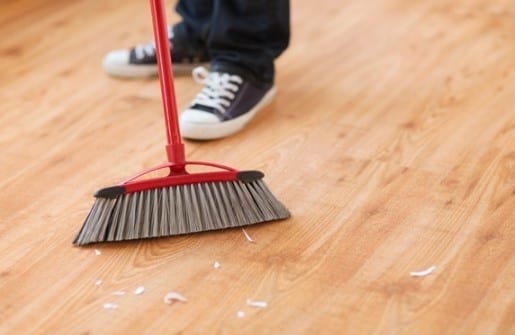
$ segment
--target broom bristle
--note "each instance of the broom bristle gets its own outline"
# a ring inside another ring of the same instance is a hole
[[[130,193],[120,195],[114,198],[102,197],[97,198],[80,231],[74,242],[75,245],[83,245],[100,242],[111,241],[121,241],[146,238],[161,237],[243,226],[263,222],[289,218],[290,213],[273,195],[262,180],[258,179],[253,181],[231,181],[199,183],[173,186]]]

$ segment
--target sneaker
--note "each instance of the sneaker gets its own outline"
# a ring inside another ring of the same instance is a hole
[[[184,138],[200,140],[207,140],[225,137],[240,131],[256,114],[260,110],[271,102],[276,92],[274,84],[265,84],[257,85],[237,75],[227,73],[211,72],[201,66],[193,70],[193,78],[198,82],[205,85],[193,101],[188,109],[181,113],[179,120],[181,133]]]
[[[157,76],[158,73],[156,55],[155,44],[151,42],[146,44],[141,45],[128,49],[120,49],[109,52],[103,59],[102,65],[105,72],[112,76],[127,78],[141,78]],[[206,52],[197,52],[187,51],[179,46],[173,44],[173,30],[170,25],[168,32],[171,56],[173,60],[173,70],[175,74],[189,74],[196,66],[208,64],[209,58]]]

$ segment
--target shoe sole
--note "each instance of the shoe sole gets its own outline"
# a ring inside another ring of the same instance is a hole
[[[157,65],[123,65],[107,64],[103,61],[102,66],[104,71],[109,75],[113,77],[127,79],[131,79],[150,78],[157,77],[158,73]],[[208,67],[210,63],[204,63],[186,64],[178,63],[173,65],[173,73],[176,75],[190,75],[193,69],[199,66],[203,66]]]
[[[247,113],[241,116],[231,120],[213,124],[203,123],[193,123],[181,120],[179,120],[181,133],[183,138],[195,140],[208,140],[217,139],[229,136],[243,129],[248,122],[262,109],[271,103],[276,93],[276,89],[274,85],[257,104]]]

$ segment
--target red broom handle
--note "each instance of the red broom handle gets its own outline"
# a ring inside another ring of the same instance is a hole
[[[167,29],[166,11],[165,9],[164,0],[150,0],[154,35],[159,76],[167,136],[167,144],[166,149],[168,161],[177,167],[173,170],[176,172],[184,171],[185,157],[185,150],[181,138],[179,127],[177,107],[175,96],[174,82]]]

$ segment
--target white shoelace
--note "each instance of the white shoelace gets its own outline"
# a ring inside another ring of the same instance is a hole
[[[213,108],[224,114],[226,110],[230,105],[240,87],[244,80],[239,75],[231,75],[226,73],[210,72],[205,67],[198,67],[193,70],[193,77],[197,83],[206,85],[204,87],[192,102],[192,106],[196,104]]]
[[[148,42],[150,43],[138,45],[134,47],[135,55],[136,59],[142,59],[146,57],[151,57],[155,55],[156,53],[155,47],[155,43],[153,42]],[[172,26],[168,26],[168,38],[169,40],[173,38],[173,30]]]

